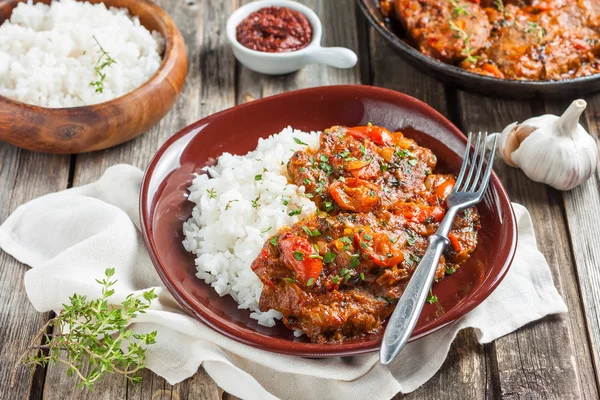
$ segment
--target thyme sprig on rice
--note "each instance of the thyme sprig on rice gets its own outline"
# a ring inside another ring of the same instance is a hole
[[[104,82],[106,78],[106,73],[102,72],[104,69],[116,63],[116,60],[111,57],[108,52],[106,52],[94,35],[93,38],[99,47],[101,54],[98,59],[95,65],[94,69],[97,77],[98,77],[98,81],[91,81],[90,86],[95,86],[95,93],[103,93],[104,87]]]

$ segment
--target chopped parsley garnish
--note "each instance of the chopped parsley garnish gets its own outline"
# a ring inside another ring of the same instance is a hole
[[[312,286],[314,282],[314,278],[310,278],[307,282],[307,286]]]
[[[334,261],[337,256],[337,254],[332,252],[327,252],[324,257],[323,260],[324,263],[330,263]]]
[[[253,208],[257,208],[259,204],[258,203],[261,197],[261,196],[260,194],[257,198],[251,201],[252,205]]]
[[[362,144],[360,144],[359,147],[360,150],[363,155],[366,155],[367,153],[367,151],[364,145]]]
[[[361,272],[360,276],[361,280],[364,280],[365,278],[364,272]]]
[[[337,275],[333,277],[332,276],[332,280],[335,284],[339,284],[339,276]]]
[[[294,251],[293,254],[294,258],[299,261],[303,261],[304,259],[304,254],[298,251]]]
[[[344,278],[344,282],[348,282],[348,279],[349,281],[351,277],[350,273],[349,273],[345,275]]]
[[[210,199],[215,199],[217,196],[217,194],[215,190],[213,189],[206,189],[206,191],[208,194]]]
[[[340,237],[342,238],[338,239],[344,243],[350,244],[352,243],[352,239],[348,237]]]
[[[417,160],[415,159],[411,159],[407,162],[411,165],[414,166],[417,164]]]
[[[319,158],[321,162],[322,161],[325,162],[329,161],[329,157],[328,156],[324,154],[320,154]]]
[[[438,302],[438,300],[437,296],[433,295],[432,291],[430,288],[430,293],[426,301],[430,304],[433,304]]]
[[[312,259],[318,259],[323,260],[323,257],[318,254],[313,254],[309,255],[309,258]]]
[[[271,237],[273,238],[269,239],[269,243],[270,243],[275,246],[277,245],[277,237]]]
[[[332,202],[324,202],[323,204],[325,208],[326,211],[329,211],[333,209],[333,205]]]
[[[320,231],[317,229],[315,229],[311,231],[308,227],[304,226],[302,226],[303,231],[307,233],[308,235],[312,237],[319,236],[321,235]]]
[[[408,235],[407,242],[409,246],[411,246],[415,244],[416,240],[416,238],[412,232],[409,232],[409,237]]]
[[[285,279],[283,280],[289,283],[295,283],[295,280],[291,278],[286,278],[288,277],[282,279]]]
[[[345,151],[339,153],[338,156],[342,158],[347,158],[345,157],[349,156],[350,152],[349,150],[345,150]]]
[[[359,241],[360,246],[365,249],[366,249],[370,246],[366,243],[361,241],[360,243]]]
[[[369,193],[370,196],[372,197],[376,197],[377,195],[375,191],[373,190],[372,189]]]
[[[363,236],[365,240],[370,241],[374,238],[371,235],[367,234],[366,234]]]
[[[447,275],[450,275],[456,272],[455,268],[454,268],[451,266],[446,266],[445,271]]]
[[[270,227],[267,228],[261,231],[261,233],[265,233],[272,229],[271,225]]]
[[[388,170],[388,166],[385,162],[381,161],[380,164],[380,168],[382,172],[386,172]]]
[[[349,271],[345,268],[343,268],[340,270],[340,274],[343,276],[347,274],[348,272]]]
[[[257,181],[261,180],[262,179],[262,175],[260,174],[256,175],[255,174],[254,180]]]
[[[306,197],[310,199],[311,199],[315,196],[311,193],[306,193],[305,196]]]
[[[360,263],[360,256],[359,254],[355,254],[351,256],[351,258],[349,266],[352,268],[353,268],[357,267]]]
[[[295,137],[293,138],[295,142],[296,143],[300,145],[304,145],[307,146],[309,145],[303,142],[299,139]]]
[[[290,216],[292,216],[299,215],[302,211],[302,207],[298,208],[300,209],[293,210],[287,214]]]
[[[286,206],[289,204],[290,199],[288,198],[284,198],[286,197],[282,198],[282,204]]]
[[[411,154],[410,151],[409,151],[405,149],[401,149],[398,147],[397,146],[395,153],[395,154],[401,158],[405,158]]]
[[[306,178],[304,178],[303,181],[304,184],[307,185],[311,182],[310,179]]]

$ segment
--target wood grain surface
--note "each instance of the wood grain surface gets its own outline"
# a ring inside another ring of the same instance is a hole
[[[33,197],[75,185],[86,184],[98,178],[108,166],[126,162],[144,168],[160,145],[175,132],[202,117],[231,106],[285,91],[320,85],[359,83],[381,86],[404,92],[428,103],[450,119],[464,131],[497,131],[509,123],[547,112],[560,113],[570,102],[517,101],[496,99],[453,90],[426,76],[400,59],[377,32],[368,26],[352,0],[304,0],[324,21],[324,45],[349,47],[359,53],[360,66],[346,71],[313,64],[296,73],[279,77],[269,77],[257,74],[236,63],[224,35],[225,20],[232,11],[247,0],[158,0],[181,31],[189,56],[187,80],[177,103],[161,122],[142,136],[112,149],[74,156],[50,156],[27,152],[6,144],[0,144],[0,223],[18,206]],[[472,329],[458,335],[441,370],[425,385],[409,395],[397,395],[398,399],[597,399],[600,362],[600,177],[599,172],[583,186],[565,194],[527,179],[522,172],[497,161],[494,167],[513,200],[526,206],[531,213],[540,249],[550,264],[555,284],[569,307],[569,314],[542,319],[487,345],[479,344]],[[149,371],[144,371],[141,385],[125,385],[120,377],[110,377],[92,392],[71,389],[75,383],[66,376],[62,367],[52,366],[34,371],[20,370],[14,387],[9,387],[10,368],[33,333],[49,316],[35,311],[28,302],[22,284],[25,267],[4,253],[0,255],[0,400],[17,399],[236,399],[221,390],[201,367],[194,377],[174,386]],[[589,97],[585,125],[596,138],[600,138],[600,99],[599,95]]]

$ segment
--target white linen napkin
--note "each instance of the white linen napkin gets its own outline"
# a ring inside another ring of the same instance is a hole
[[[377,354],[331,359],[310,359],[276,354],[254,349],[226,338],[184,313],[163,285],[148,257],[139,228],[138,201],[142,172],[133,166],[119,165],[108,169],[100,180],[91,184],[38,198],[18,208],[0,227],[0,248],[31,268],[24,277],[27,294],[34,307],[41,312],[60,309],[72,293],[100,297],[100,288],[93,278],[101,278],[107,266],[116,268],[115,303],[121,302],[128,294],[154,287],[159,296],[146,314],[139,315],[132,327],[138,333],[158,330],[157,343],[148,347],[146,362],[147,367],[173,384],[192,376],[201,364],[220,387],[232,394],[247,400],[258,399],[387,399],[399,392],[407,393],[413,391],[430,379],[439,369],[457,332],[464,328],[473,327],[481,344],[492,341],[546,315],[566,312],[567,308],[554,286],[548,265],[537,247],[531,220],[526,208],[514,203],[519,229],[519,244],[513,264],[504,280],[489,298],[463,318],[433,334],[407,345],[398,358],[389,366],[379,365]]]

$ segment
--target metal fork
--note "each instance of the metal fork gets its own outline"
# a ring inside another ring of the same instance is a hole
[[[487,133],[478,132],[473,154],[470,158],[470,152],[473,134],[469,133],[468,140],[461,169],[453,189],[446,199],[448,210],[436,233],[428,238],[429,244],[423,257],[415,270],[388,323],[383,339],[380,351],[380,363],[389,364],[397,355],[407,342],[416,324],[431,287],[439,261],[441,255],[449,243],[448,236],[455,218],[459,212],[480,202],[487,188],[491,172],[496,146],[496,134],[487,156],[487,165],[484,172],[484,162],[486,158]]]

